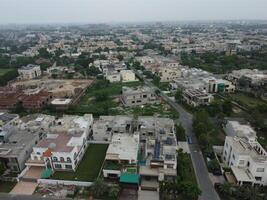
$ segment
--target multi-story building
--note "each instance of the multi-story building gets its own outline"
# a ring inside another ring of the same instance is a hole
[[[258,143],[255,133],[251,128],[247,129],[247,125],[243,125],[236,122],[228,122],[228,125],[226,125],[226,130],[233,136],[226,136],[225,143],[223,149],[223,161],[231,168],[234,175],[239,185],[248,184],[253,185],[257,184],[258,185],[267,185],[267,153],[263,147]]]
[[[27,80],[36,78],[41,76],[42,74],[41,69],[39,65],[35,65],[29,64],[29,65],[21,67],[22,68],[18,69],[19,79],[23,80]]]
[[[124,82],[132,82],[136,80],[135,73],[131,70],[122,70],[120,73],[121,77],[121,81]]]
[[[103,169],[103,174],[105,178],[120,178],[120,182],[124,182],[122,177],[127,176],[131,171],[137,179],[141,179],[137,183],[141,189],[158,190],[159,188],[159,181],[175,179],[176,175],[177,161],[176,153],[177,149],[177,143],[175,134],[174,121],[168,118],[144,117],[140,117],[136,119],[124,116],[105,116],[101,117],[100,116],[101,122],[105,122],[103,126],[107,132],[103,134],[108,133],[112,138],[107,152]],[[95,126],[92,134],[101,134],[98,130],[99,126]],[[137,169],[139,165],[139,174]]]
[[[158,190],[159,188],[159,181],[168,180],[172,180],[176,178],[177,159],[176,155],[177,145],[175,134],[174,124],[173,120],[166,118],[142,117],[138,117],[138,124],[140,136],[140,163],[139,173],[141,177],[141,183],[140,185],[141,189]]]
[[[148,104],[153,104],[158,102],[158,100],[156,96],[152,90],[148,87],[141,87],[135,88],[123,87],[122,89],[121,102],[122,102],[124,106],[129,107],[138,106]]]
[[[181,77],[181,67],[175,66],[176,67],[170,66],[166,67],[166,66],[162,67],[159,67],[157,70],[156,74],[161,78],[161,82],[168,82],[172,81]]]
[[[38,167],[51,169],[54,171],[66,170],[75,171],[85,152],[88,146],[87,141],[89,139],[89,135],[92,129],[93,120],[93,116],[90,114],[88,114],[80,117],[76,116],[62,116],[64,117],[53,121],[52,125],[49,128],[49,133],[46,138],[42,140],[34,147],[30,157],[26,164],[28,168],[36,166]]]
[[[210,94],[204,91],[199,90],[187,89],[185,90],[184,90],[182,95],[183,101],[185,101],[187,104],[192,106],[195,107],[202,105],[208,105],[213,101],[214,97]]]

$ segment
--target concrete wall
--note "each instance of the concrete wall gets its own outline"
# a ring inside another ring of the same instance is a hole
[[[77,186],[90,187],[93,183],[94,182],[89,182],[73,181],[60,180],[46,179],[39,179],[38,178],[37,183],[54,185],[59,185],[57,184],[66,185],[73,185]]]

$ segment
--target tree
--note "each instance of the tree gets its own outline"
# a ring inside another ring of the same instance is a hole
[[[222,104],[222,108],[223,112],[224,113],[228,116],[230,116],[232,111],[233,105],[232,107],[232,102],[229,100],[228,100],[224,101],[224,103]]]
[[[195,200],[197,199],[200,194],[201,196],[201,191],[198,187],[198,186],[191,182],[187,181],[181,183],[181,188],[182,194],[188,198],[189,199]]]
[[[90,189],[93,193],[94,196],[97,197],[103,196],[107,191],[108,187],[106,183],[101,179],[97,179],[93,184]]]
[[[153,83],[158,86],[160,83],[161,78],[159,76],[155,75],[153,78]]]
[[[181,102],[182,100],[182,90],[180,90],[178,89],[175,94],[175,99],[177,102]]]
[[[96,92],[95,99],[97,101],[104,101],[108,99],[108,94],[103,92],[98,92],[97,94]]]
[[[40,48],[38,52],[39,52],[39,56],[43,58],[47,59],[51,58],[51,54],[48,52],[46,48]]]
[[[118,186],[114,186],[114,187],[109,188],[108,195],[109,197],[114,198],[118,197],[118,196],[120,189]]]
[[[177,141],[186,141],[185,130],[181,124],[175,126],[176,131],[176,135]]]
[[[99,74],[101,74],[101,72],[98,67],[97,69],[95,66],[92,66],[87,69],[87,74],[91,76],[95,76]]]
[[[119,54],[117,57],[118,60],[121,61],[124,59],[123,55]]]

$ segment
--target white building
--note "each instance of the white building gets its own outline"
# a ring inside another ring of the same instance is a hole
[[[124,82],[132,82],[136,80],[135,73],[131,70],[122,70],[120,73],[121,77],[121,81]]]
[[[42,72],[41,73],[41,69],[39,65],[35,65],[29,64],[29,65],[21,67],[22,68],[18,69],[19,79],[23,80],[27,80],[36,78],[41,76]]]
[[[122,133],[118,133],[113,135],[112,140],[107,150],[105,161],[106,164],[103,170],[103,173],[104,177],[112,177],[112,178],[116,177],[116,178],[120,176],[122,172],[121,168],[116,169],[116,168],[109,167],[108,165],[111,165],[111,162],[114,163],[126,165],[130,165],[137,164],[138,153],[139,147],[139,135],[138,133],[132,134]]]
[[[204,91],[199,90],[187,89],[185,91],[184,89],[182,96],[184,101],[189,105],[195,107],[202,105],[209,105],[214,99],[213,95],[210,94]]]
[[[225,142],[223,150],[223,159],[226,164],[231,168],[234,175],[239,185],[245,184],[249,184],[253,185],[256,184],[263,185],[267,185],[267,153],[261,145],[257,142],[257,138],[254,131],[246,125],[242,125],[237,122],[228,122],[225,129],[228,133],[230,135],[232,134],[233,136],[226,136]]]
[[[106,80],[107,80],[111,83],[117,83],[121,81],[121,77],[120,73],[119,73],[115,71],[113,72],[108,72],[105,76]]]
[[[56,119],[49,128],[49,133],[46,138],[40,141],[34,148],[30,158],[26,164],[29,168],[34,166],[39,167],[52,169],[53,171],[62,170],[68,170],[75,171],[79,163],[82,159],[85,152],[87,148],[87,141],[92,128],[93,121],[93,117],[90,113],[85,115],[80,117],[76,116],[62,116],[64,118]]]

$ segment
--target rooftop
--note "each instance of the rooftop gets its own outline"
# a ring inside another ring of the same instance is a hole
[[[106,159],[109,159],[113,157],[115,159],[119,158],[120,160],[124,160],[137,161],[138,152],[139,144],[139,134],[133,134],[135,135],[123,133],[125,134],[114,134],[112,138],[112,141],[108,148],[107,152]]]

